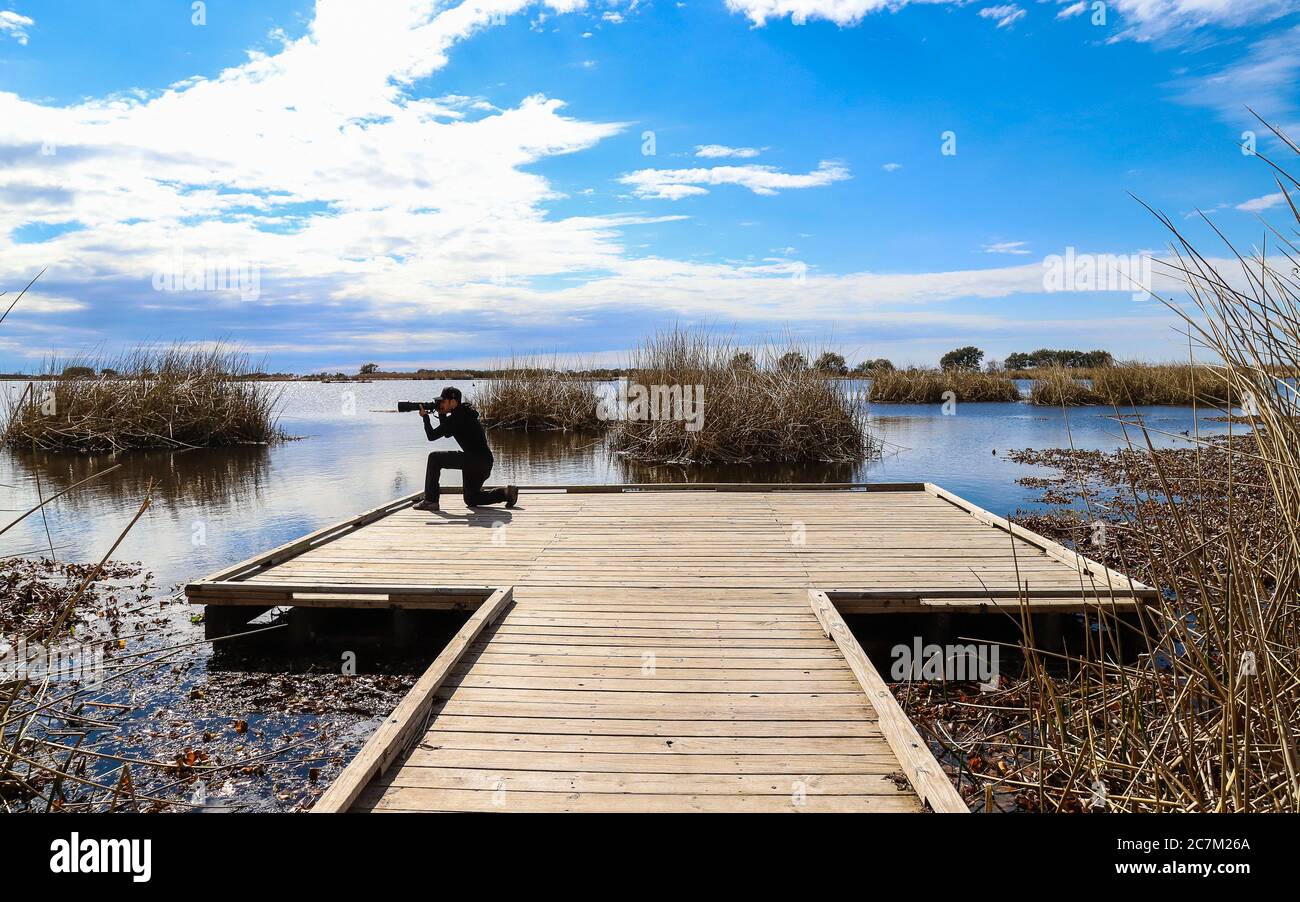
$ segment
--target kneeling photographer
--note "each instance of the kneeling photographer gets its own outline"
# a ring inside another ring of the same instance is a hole
[[[399,402],[399,412],[418,408],[427,438],[432,441],[445,437],[453,437],[462,451],[436,451],[428,454],[424,500],[414,505],[415,510],[439,511],[440,475],[442,469],[458,469],[462,471],[462,494],[467,507],[501,503],[514,508],[518,497],[518,488],[514,485],[487,491],[482,489],[491,472],[494,462],[478,413],[470,404],[462,403],[462,394],[458,388],[448,386],[442,390],[440,397],[432,403],[439,422],[436,428],[432,426],[429,412],[423,403]]]

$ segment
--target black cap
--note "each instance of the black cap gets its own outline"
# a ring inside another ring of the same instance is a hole
[[[458,402],[462,401],[462,394],[460,390],[451,386],[447,386],[442,391],[439,397],[439,400],[454,400]]]

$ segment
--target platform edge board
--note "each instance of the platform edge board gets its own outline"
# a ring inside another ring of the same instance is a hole
[[[270,604],[300,607],[338,607],[337,596],[375,596],[377,603],[346,605],[341,606],[399,608],[404,607],[461,610],[479,606],[489,599],[498,587],[473,585],[451,586],[427,586],[408,584],[275,583],[271,582],[219,581],[193,584],[186,586],[187,597],[191,602],[219,606],[261,605]]]
[[[625,493],[690,491],[739,492],[811,492],[815,491],[898,492],[924,492],[926,483],[871,483],[850,482],[846,483],[655,483],[633,484],[547,485],[519,485],[520,492],[576,494]]]
[[[1071,595],[1055,597],[1032,592],[1016,597],[994,597],[969,593],[962,596],[935,596],[927,593],[918,598],[906,598],[895,595],[881,596],[865,596],[860,593],[825,590],[843,615],[863,615],[935,613],[961,613],[1020,612],[1022,607],[1027,607],[1030,614],[1091,613],[1101,610],[1112,610],[1118,612],[1136,611],[1145,604],[1145,598],[1122,595],[1099,597],[1091,597],[1079,590],[1073,590]]]
[[[877,714],[880,729],[916,793],[935,813],[969,813],[969,808],[949,780],[933,754],[874,667],[825,592],[810,588],[808,595],[810,605],[826,636],[835,642]]]
[[[1083,554],[995,514],[937,485],[926,482],[923,487],[926,493],[945,501],[965,511],[979,521],[1023,540],[1043,550],[1050,556],[1075,569],[1081,568],[1092,576],[1105,579],[1107,588],[1114,594],[1124,594],[1139,597],[1156,597],[1157,590],[1089,558]]]
[[[380,775],[423,734],[438,691],[465,653],[484,630],[502,616],[512,603],[513,587],[502,587],[497,589],[467,621],[353,759],[312,807],[311,813],[334,813],[347,811],[375,777]]]

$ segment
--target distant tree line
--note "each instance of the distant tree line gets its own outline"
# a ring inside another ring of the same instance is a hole
[[[1028,353],[1016,352],[1007,356],[1003,365],[1008,369],[1030,369],[1059,366],[1069,368],[1097,368],[1111,366],[1114,361],[1111,353],[1103,350],[1087,351],[1041,349]]]
[[[285,373],[250,372],[238,374],[238,378],[254,380],[272,379],[345,380],[361,377],[373,379],[492,379],[510,371],[505,369],[444,369],[420,368],[414,371],[384,371],[375,362],[360,366],[356,377],[340,372],[332,373],[322,372],[301,376]],[[1090,351],[1039,349],[1028,353],[1018,352],[1008,355],[1004,361],[990,360],[985,368],[991,372],[1051,367],[1096,368],[1111,366],[1114,362],[1111,353],[1103,350]],[[778,358],[775,365],[778,370],[799,371],[810,369],[825,375],[844,377],[869,377],[872,373],[895,370],[894,364],[886,358],[865,359],[851,367],[843,355],[829,351],[821,354],[810,364],[806,356],[798,351],[790,351]],[[945,353],[940,360],[940,369],[947,371],[978,372],[984,362],[985,352],[974,346],[964,346]],[[565,372],[576,378],[611,380],[628,375],[626,368],[583,368]],[[95,369],[82,365],[65,366],[61,375],[66,378],[94,377]],[[731,367],[753,369],[759,364],[750,352],[739,352],[732,357]],[[110,378],[119,375],[114,369],[102,368],[99,375]],[[13,373],[10,378],[26,378]]]

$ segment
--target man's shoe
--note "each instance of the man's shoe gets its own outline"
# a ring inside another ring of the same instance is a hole
[[[439,504],[435,501],[424,500],[414,504],[412,509],[417,510],[431,512],[436,512],[440,510]]]
[[[519,487],[510,483],[506,488],[506,507],[511,508],[516,507],[519,495]]]

